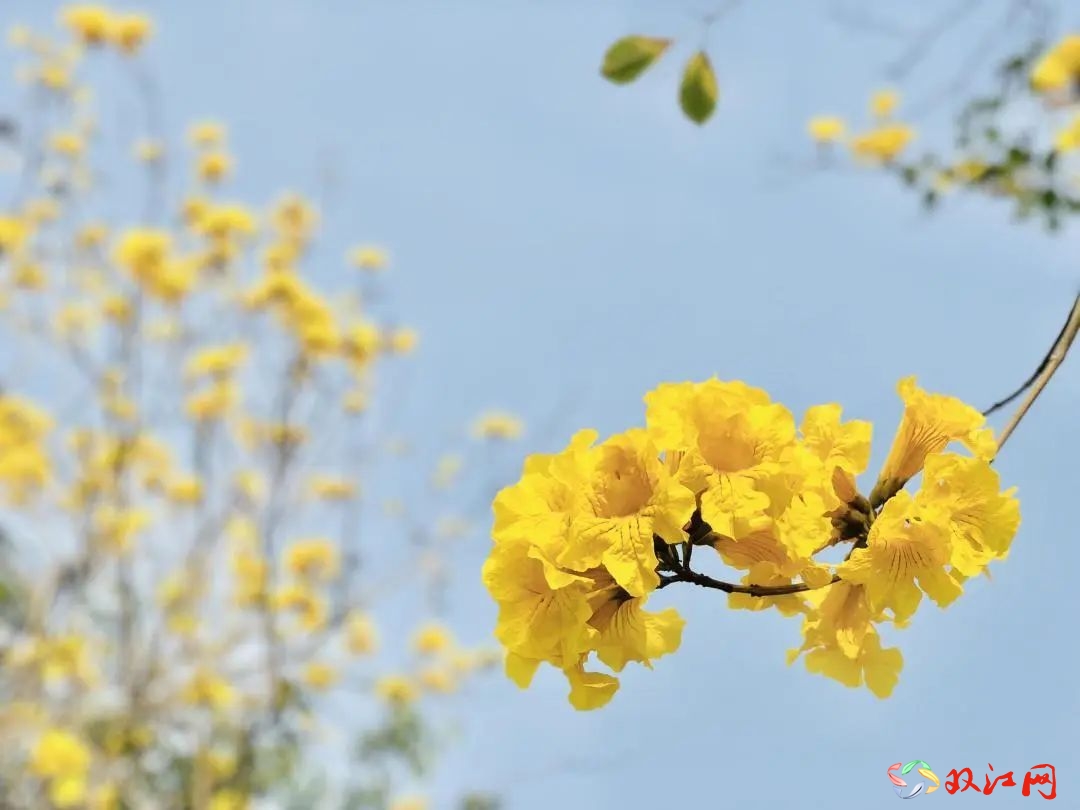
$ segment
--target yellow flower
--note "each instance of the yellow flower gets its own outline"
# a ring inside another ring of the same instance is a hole
[[[288,570],[295,575],[308,579],[329,579],[336,575],[338,568],[338,553],[336,548],[329,540],[321,539],[312,539],[295,543],[287,550],[285,563]]]
[[[84,43],[91,46],[97,46],[102,44],[106,41],[110,28],[111,18],[107,9],[102,6],[86,4],[67,7],[63,10],[60,17],[61,23],[65,26]]]
[[[25,220],[0,215],[0,254],[8,253],[16,251],[24,245],[32,230]]]
[[[427,691],[444,694],[451,694],[457,687],[457,683],[452,672],[446,666],[434,666],[426,668],[420,672],[418,677],[420,685]]]
[[[410,328],[402,328],[393,331],[390,335],[389,340],[389,345],[392,351],[399,354],[407,354],[412,352],[415,348],[419,339],[418,333],[414,330]]]
[[[186,367],[186,374],[191,377],[207,375],[219,377],[234,373],[237,369],[248,357],[248,347],[240,342],[226,345],[208,347],[201,350],[190,358]]]
[[[269,573],[269,565],[261,556],[248,552],[241,552],[233,555],[231,559],[231,566],[235,583],[233,598],[236,604],[241,607],[250,607],[263,604],[265,600]]]
[[[403,706],[414,702],[418,696],[418,692],[416,686],[412,680],[404,676],[398,675],[388,675],[379,678],[375,685],[375,690],[377,695],[391,705]]]
[[[125,554],[132,550],[136,536],[151,524],[150,513],[143,509],[120,509],[104,504],[95,511],[95,527],[98,541],[110,552],[118,554]]]
[[[236,696],[235,691],[228,681],[219,675],[207,669],[199,669],[188,681],[182,692],[182,699],[189,704],[217,710],[222,710],[231,706],[235,701]]]
[[[167,494],[170,500],[179,505],[193,505],[201,502],[203,495],[202,482],[195,476],[183,476],[177,478],[169,484]]]
[[[352,499],[355,495],[357,487],[355,483],[345,478],[322,475],[312,476],[309,484],[312,494],[318,498],[335,501]]]
[[[985,459],[943,453],[928,457],[925,464],[922,487],[915,497],[919,502],[935,506],[946,522],[951,541],[950,565],[963,577],[972,577],[982,572],[991,560],[1005,559],[1020,522],[1019,504],[1015,497],[1015,488],[1001,493],[998,474]]]
[[[577,494],[572,504],[569,536],[565,540],[553,538],[560,548],[548,538],[538,537],[533,542],[564,568],[584,572],[602,565],[631,596],[644,596],[660,583],[655,570],[658,564],[654,547],[654,534],[669,544],[686,540],[685,528],[695,509],[695,493],[674,476],[658,458],[659,453],[645,430],[630,430],[593,448],[579,450],[568,457],[564,480],[579,481],[575,486]]]
[[[116,248],[115,259],[134,278],[145,283],[153,280],[164,272],[171,251],[172,243],[170,235],[162,230],[130,230],[122,236]]]
[[[1071,94],[1080,80],[1080,34],[1068,34],[1039,59],[1033,67],[1030,79],[1033,88],[1036,92],[1045,93],[1064,91]]]
[[[195,146],[201,148],[210,148],[222,146],[226,137],[226,130],[221,124],[211,121],[204,121],[193,124],[188,132],[189,141]]]
[[[766,392],[737,381],[728,382],[712,379],[701,383],[664,384],[646,395],[646,420],[649,432],[680,479],[699,496],[701,516],[717,533],[738,541],[757,527],[751,520],[771,505],[766,485],[771,477],[780,474],[780,460],[794,448],[796,433],[794,418],[786,407],[771,401]],[[773,505],[779,512],[785,504],[778,503]]]
[[[856,549],[849,560],[839,566],[837,570],[842,579],[852,583],[865,585],[870,607],[875,612],[890,608],[896,621],[904,623],[915,613],[924,592],[940,606],[948,606],[962,591],[961,584],[946,571],[952,552],[949,527],[939,510],[920,502],[905,491],[901,491],[886,502],[870,530],[865,548]]]
[[[507,440],[515,439],[521,436],[523,429],[523,425],[520,419],[509,413],[497,411],[493,411],[481,415],[474,423],[472,427],[472,433],[476,438]]]
[[[364,412],[368,409],[369,403],[369,398],[366,392],[359,390],[354,390],[349,392],[344,396],[342,405],[344,410],[348,413],[353,414],[359,414]]]
[[[140,14],[122,14],[113,18],[108,32],[110,41],[122,52],[129,55],[137,53],[151,34],[153,26],[149,18]]]
[[[297,615],[300,621],[301,627],[308,632],[314,632],[320,630],[325,626],[327,617],[327,608],[325,602],[318,596],[305,584],[293,584],[280,589],[274,598],[275,607],[282,610],[287,610]]]
[[[204,422],[221,419],[234,409],[239,399],[239,387],[233,382],[229,380],[218,380],[208,390],[190,395],[185,402],[185,410],[189,417],[196,422]]]
[[[84,781],[89,770],[91,761],[90,751],[79,738],[68,732],[58,729],[50,729],[42,734],[38,739],[31,754],[30,769],[34,775],[43,779]],[[70,806],[81,800],[81,795],[75,800],[63,806]]]
[[[318,216],[315,210],[308,202],[298,195],[294,194],[288,194],[273,209],[271,217],[273,224],[284,238],[295,243],[304,243],[311,237],[318,223]]]
[[[831,143],[841,140],[844,136],[846,129],[843,119],[833,116],[817,116],[810,120],[807,127],[810,137],[818,143]]]
[[[914,377],[907,377],[900,381],[897,390],[904,402],[905,410],[888,456],[883,466],[871,497],[872,502],[884,501],[890,492],[896,491],[921,470],[926,459],[930,454],[942,452],[951,442],[959,441],[981,457],[992,459],[996,446],[991,433],[983,428],[986,419],[979,411],[955,398],[926,392],[919,388]]]
[[[389,260],[385,251],[381,248],[374,246],[361,246],[353,249],[349,252],[349,260],[356,268],[372,272],[381,271],[387,267]]]
[[[98,222],[85,225],[76,233],[75,240],[76,246],[81,250],[90,250],[103,246],[106,240],[108,235],[107,225]]]
[[[428,806],[428,802],[424,797],[416,796],[406,796],[394,800],[389,806],[389,810],[427,810]]]
[[[304,680],[306,684],[312,688],[320,691],[324,691],[334,685],[338,679],[338,673],[336,669],[324,663],[312,662],[307,665],[304,672]]]
[[[370,654],[376,651],[378,646],[378,636],[377,631],[370,617],[363,614],[354,612],[349,615],[345,623],[345,640],[347,649],[354,655],[363,655]]]
[[[52,150],[61,155],[72,158],[78,157],[83,151],[85,145],[83,139],[78,133],[72,132],[57,132],[52,135],[49,141],[49,145]]]
[[[445,651],[452,645],[452,638],[448,630],[440,624],[430,623],[420,628],[413,637],[413,647],[418,653],[428,655]]]
[[[197,165],[197,173],[200,179],[208,183],[219,183],[232,172],[233,164],[231,157],[223,152],[207,152],[199,157]]]
[[[246,810],[249,806],[249,799],[247,795],[238,790],[232,789],[223,789],[215,792],[211,798],[208,806],[208,810]]]
[[[1080,114],[1073,117],[1069,124],[1057,133],[1055,137],[1055,150],[1062,152],[1069,152],[1080,148]]]
[[[874,93],[871,98],[870,105],[870,111],[872,116],[878,119],[888,119],[895,112],[900,100],[899,94],[895,90],[889,89],[882,89]]]
[[[906,148],[915,137],[916,133],[912,127],[902,124],[885,124],[851,139],[850,146],[855,156],[862,159],[887,163],[896,159]]]
[[[858,687],[865,681],[868,688],[879,698],[886,698],[892,693],[898,680],[903,661],[902,653],[896,648],[882,649],[877,633],[870,630],[856,657],[848,657],[840,649],[820,647],[812,650],[806,655],[806,666],[809,672],[824,674],[850,687]]]

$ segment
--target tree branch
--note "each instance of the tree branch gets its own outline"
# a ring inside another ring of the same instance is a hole
[[[987,410],[985,414],[992,413],[1027,390],[1028,394],[1003,430],[998,443],[999,452],[1063,362],[1080,329],[1080,294],[1078,294],[1073,304],[1063,328],[1034,374],[1016,392]]]
[[[660,589],[677,582],[688,582],[699,586],[722,591],[726,593],[744,594],[755,597],[764,597],[790,595],[816,589],[805,583],[795,583],[787,585],[774,586],[756,585],[741,585],[718,580],[704,574],[688,569],[683,569],[675,574],[660,577]],[[828,585],[834,584],[840,581],[840,576],[834,576]]]

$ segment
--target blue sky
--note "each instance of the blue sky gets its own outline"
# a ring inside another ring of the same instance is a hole
[[[875,463],[883,458],[901,410],[894,386],[902,375],[984,407],[1025,377],[1056,334],[1080,280],[1078,239],[1012,225],[1004,208],[978,200],[955,199],[929,219],[896,184],[873,172],[787,175],[777,156],[806,157],[803,128],[809,115],[827,110],[859,120],[895,45],[830,23],[826,4],[745,4],[718,25],[710,42],[723,96],[714,122],[699,130],[679,117],[674,99],[681,49],[632,88],[614,88],[597,77],[598,60],[612,39],[637,30],[695,38],[695,3],[664,1],[191,0],[145,4],[161,25],[150,56],[162,88],[170,131],[204,115],[226,118],[239,160],[236,193],[261,200],[288,186],[311,191],[326,155],[341,169],[324,237],[329,246],[376,240],[392,250],[394,308],[423,333],[402,421],[420,444],[433,447],[487,406],[505,407],[551,429],[525,439],[522,450],[552,450],[580,426],[611,433],[643,422],[642,395],[660,382],[721,376],[760,385],[799,415],[815,402],[840,401],[848,417],[875,421]],[[828,805],[843,810],[895,805],[884,771],[892,762],[923,758],[940,776],[954,767],[1023,771],[1041,761],[1058,766],[1060,800],[1075,807],[1080,770],[1074,573],[1080,566],[1075,517],[1080,367],[1074,358],[1057,377],[996,464],[1006,484],[1018,486],[1024,520],[1010,558],[945,613],[926,605],[908,630],[888,636],[904,650],[905,668],[894,696],[886,702],[784,664],[784,651],[800,639],[797,620],[729,611],[717,593],[671,587],[652,606],[676,605],[687,620],[682,650],[649,670],[628,670],[614,702],[599,713],[574,713],[559,673],[546,672],[524,693],[497,675],[472,692],[465,740],[445,761],[434,794],[438,808],[465,786],[499,789],[515,809],[696,806],[760,808]],[[488,639],[495,615],[477,574],[488,546],[482,535],[459,557],[449,618],[470,641]],[[963,31],[925,71],[922,90],[960,63],[975,34]],[[48,21],[57,5],[37,0],[7,0],[0,21]],[[880,3],[913,25],[932,4]],[[991,799],[940,792],[924,801],[989,804]],[[1016,787],[993,798],[994,806],[1029,806]],[[930,141],[943,132],[941,116],[919,121]]]

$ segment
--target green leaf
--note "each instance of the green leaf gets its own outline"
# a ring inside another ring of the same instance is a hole
[[[719,92],[716,76],[706,52],[700,51],[693,55],[685,67],[680,89],[680,105],[686,117],[698,125],[702,125],[712,116],[717,103]]]
[[[609,47],[605,55],[601,69],[601,75],[616,84],[628,84],[634,81],[665,53],[671,44],[670,39],[633,35],[622,38]]]

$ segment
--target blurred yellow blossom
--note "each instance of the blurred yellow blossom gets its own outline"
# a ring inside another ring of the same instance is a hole
[[[303,680],[307,685],[316,690],[323,691],[334,685],[338,680],[339,675],[336,669],[327,664],[318,662],[310,662],[304,670]]]
[[[208,669],[200,669],[189,679],[181,695],[185,701],[193,705],[219,710],[228,708],[235,702],[236,694],[231,684],[220,675]]]
[[[450,647],[452,639],[447,629],[439,623],[429,623],[418,629],[413,639],[413,647],[418,653],[427,655],[442,652]]]
[[[223,152],[208,152],[199,156],[197,164],[197,173],[199,178],[205,182],[213,184],[222,181],[233,171],[233,162],[231,157]]]
[[[811,119],[808,124],[808,131],[812,139],[819,143],[831,143],[839,141],[844,137],[846,130],[843,120],[834,116],[818,116]]]
[[[481,415],[473,424],[472,432],[475,437],[480,438],[510,440],[520,437],[523,431],[523,425],[520,419],[509,413],[498,411],[493,411]]]
[[[320,538],[298,541],[290,546],[286,553],[286,567],[293,574],[299,577],[314,579],[328,579],[336,575],[338,570],[338,553],[336,547],[330,540]]]
[[[134,54],[141,49],[152,32],[153,28],[151,20],[143,14],[122,14],[115,16],[112,20],[108,30],[109,39],[120,51],[126,54]]]
[[[358,269],[374,272],[384,270],[389,262],[388,254],[381,248],[374,246],[359,246],[351,250],[349,254],[349,262]]]
[[[870,102],[870,111],[873,117],[882,120],[890,118],[896,110],[899,104],[900,98],[897,91],[890,89],[883,89],[875,92],[872,96]]]
[[[378,679],[375,685],[376,694],[384,700],[393,705],[406,705],[415,701],[419,695],[414,681],[406,676],[398,675],[387,675]]]
[[[61,22],[84,43],[91,46],[96,46],[105,43],[108,35],[111,22],[109,11],[104,6],[89,4],[81,4],[65,7],[60,16]]]
[[[189,141],[195,146],[201,148],[211,148],[218,147],[224,144],[226,136],[226,131],[224,126],[217,122],[211,121],[202,121],[194,124],[189,128],[188,135]]]
[[[850,142],[851,148],[856,157],[881,162],[889,162],[898,157],[915,137],[915,131],[912,127],[901,124],[887,124],[853,137]]]
[[[361,613],[354,612],[349,614],[345,622],[346,644],[347,649],[354,655],[365,655],[374,653],[378,647],[378,635],[374,624],[370,617]]]

